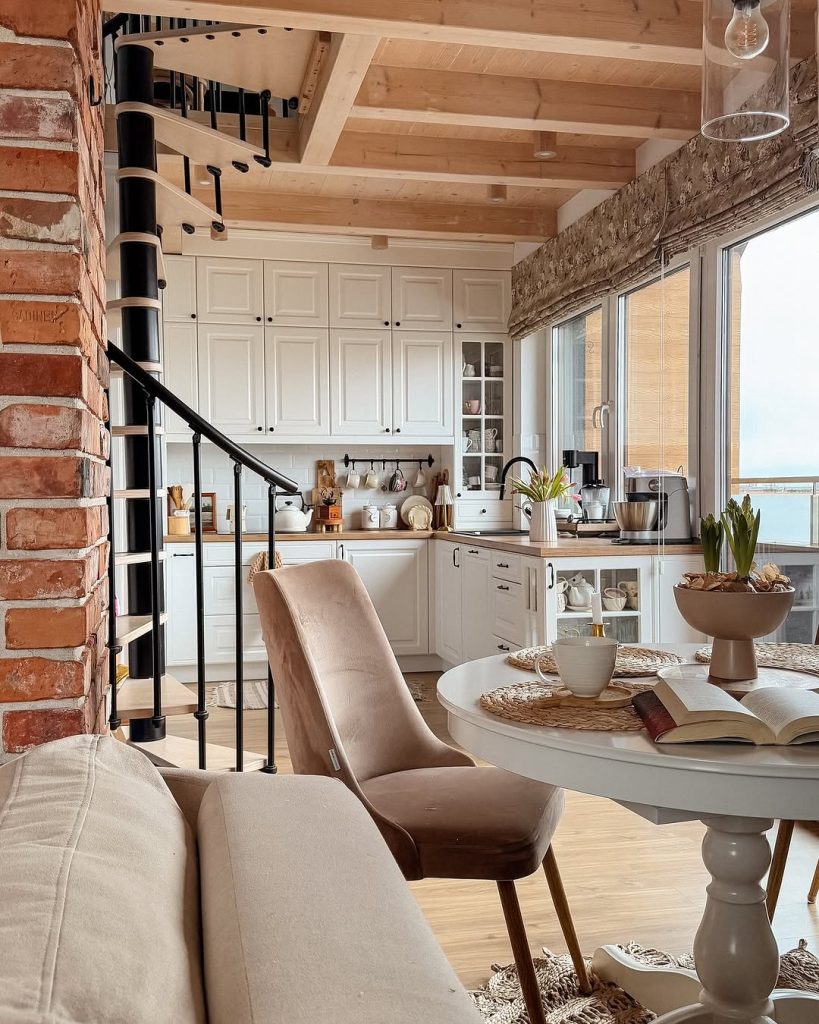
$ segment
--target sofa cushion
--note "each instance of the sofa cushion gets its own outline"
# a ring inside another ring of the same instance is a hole
[[[109,737],[77,736],[49,743],[0,768],[0,1020],[17,1024],[62,1024],[105,1021],[120,1024],[205,1021],[200,961],[197,867],[194,837],[163,781],[143,754]]]
[[[222,776],[208,789],[202,801],[198,825],[207,1006],[210,1024],[319,1024],[419,1024],[478,1024],[480,1019],[430,931],[391,854],[361,803],[341,783],[323,777]]]

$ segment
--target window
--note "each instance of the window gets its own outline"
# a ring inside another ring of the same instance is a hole
[[[620,298],[620,361],[623,377],[621,395],[622,465],[649,469],[681,470],[689,475],[690,269],[686,267],[626,294]]]
[[[603,399],[603,327],[602,306],[596,308],[554,328],[553,340],[556,350],[557,383],[556,387],[557,443],[558,456],[566,449],[601,451],[601,432],[599,424],[599,407]]]

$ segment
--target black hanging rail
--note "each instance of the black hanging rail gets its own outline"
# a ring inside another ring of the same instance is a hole
[[[431,454],[421,459],[415,458],[396,459],[387,457],[377,458],[364,457],[352,458],[346,453],[343,460],[344,468],[355,467],[357,463],[368,463],[372,464],[381,462],[383,470],[387,463],[395,464],[397,468],[402,464],[418,464],[419,468],[425,463],[430,468],[434,465],[435,460]]]

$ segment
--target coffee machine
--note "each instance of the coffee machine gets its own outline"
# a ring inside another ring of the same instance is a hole
[[[686,544],[692,542],[691,525],[691,512],[687,478],[680,473],[668,473],[640,470],[625,470],[625,496],[627,503],[654,501],[658,503],[657,517],[651,529],[620,530],[620,541],[624,543],[650,543],[662,540],[666,543]]]
[[[581,500],[584,521],[606,523],[610,517],[610,490],[599,477],[599,456],[597,451],[563,450],[562,455],[563,466],[570,472]],[[581,477],[578,481],[576,473],[571,472],[581,469]]]

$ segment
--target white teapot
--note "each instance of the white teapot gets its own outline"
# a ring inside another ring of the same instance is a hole
[[[592,584],[588,582],[582,574],[579,573],[567,580],[569,585],[566,594],[569,607],[579,610],[584,610],[590,608],[591,604],[591,597],[594,592],[594,588]]]
[[[276,498],[276,507],[275,527],[277,532],[288,533],[302,533],[306,532],[311,521],[313,512],[312,508],[304,512],[305,506],[303,496],[299,493],[300,508],[296,507],[294,498]]]

